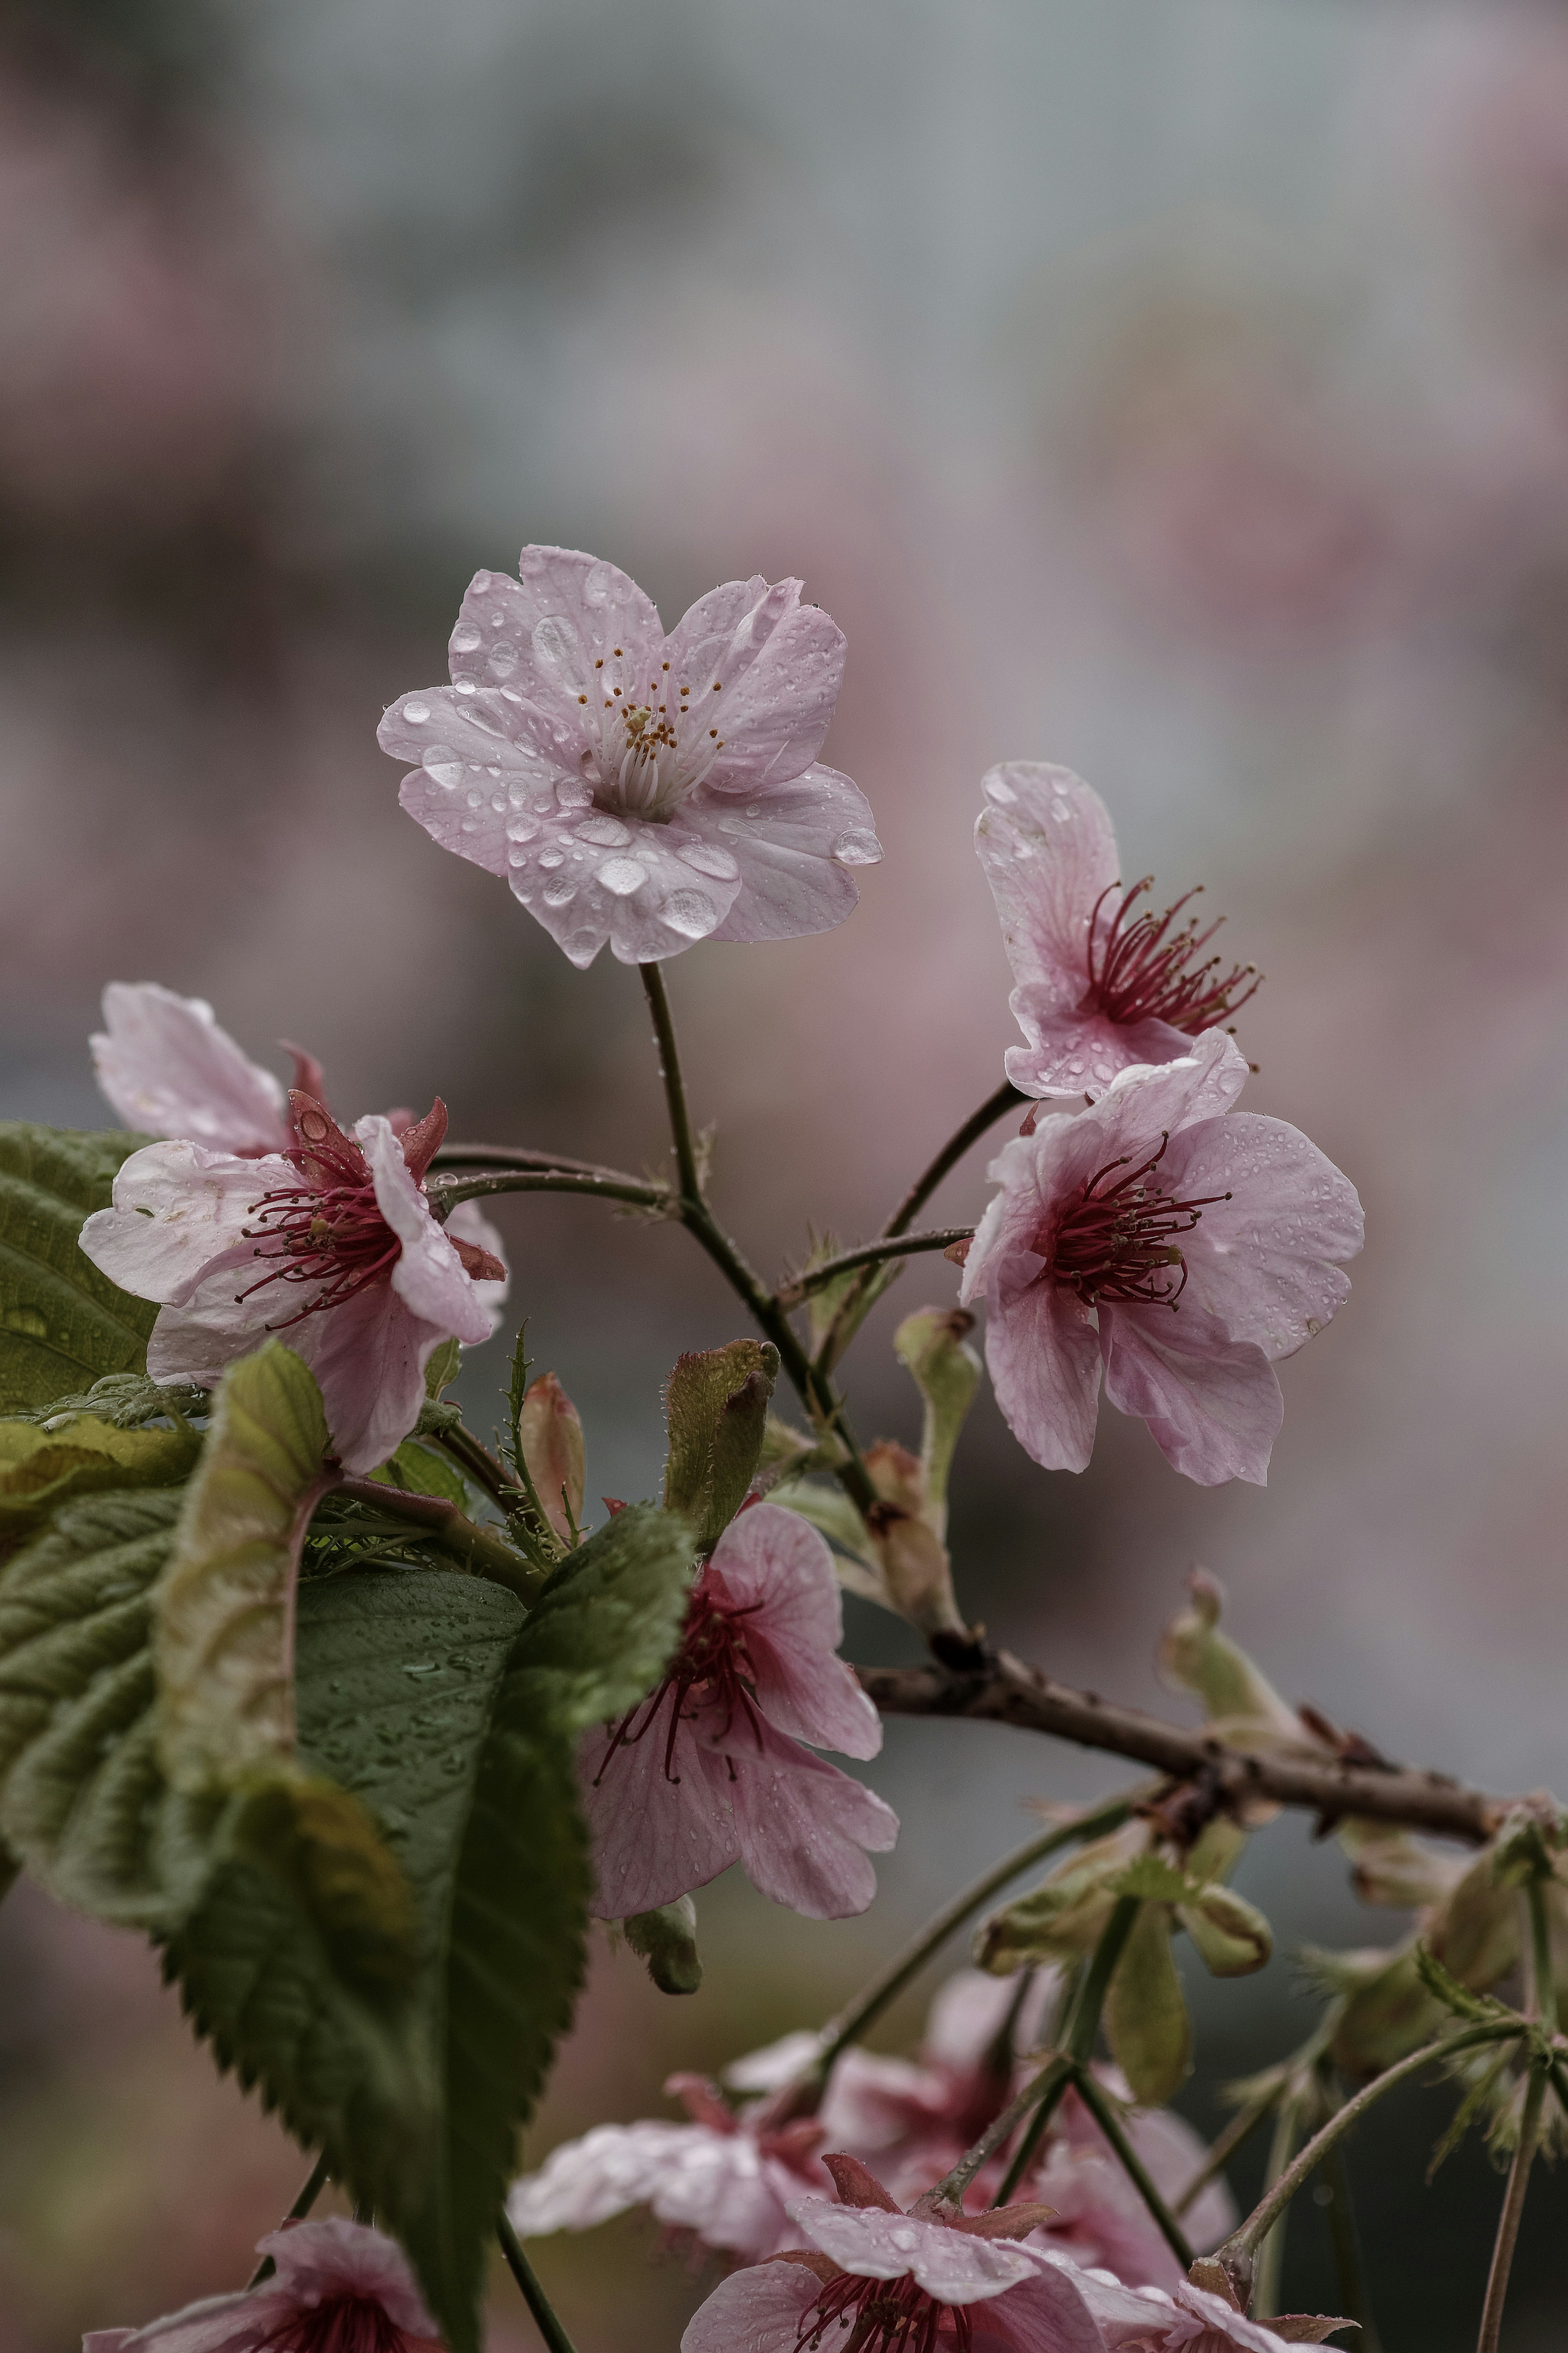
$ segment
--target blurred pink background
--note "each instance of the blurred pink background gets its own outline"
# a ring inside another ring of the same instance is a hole
[[[85,1049],[105,981],[154,979],[205,997],[253,1054],[298,1037],[323,1058],[340,1112],[447,1095],[457,1131],[641,1165],[665,1147],[636,976],[607,959],[579,977],[496,881],[437,852],[401,812],[374,723],[396,692],[437,681],[462,586],[532,539],[591,547],[638,576],[669,621],[717,579],[796,573],[849,635],[848,675],[826,755],[869,795],[888,854],[840,932],[780,947],[699,947],[671,971],[697,1113],[718,1121],[715,1196],[760,1266],[782,1270],[816,1226],[858,1240],[1001,1073],[1008,976],[970,837],[982,769],[1005,756],[1070,764],[1111,804],[1129,873],[1205,884],[1233,951],[1268,974],[1241,1032],[1260,1070],[1247,1102],[1302,1125],[1361,1187],[1370,1234],[1348,1309],[1284,1375],[1288,1413],[1268,1489],[1190,1489],[1113,1413],[1081,1482],[1035,1471],[983,1397],[965,1439],[953,1514],[960,1598],[1002,1639],[1095,1687],[1153,1704],[1152,1642],[1197,1559],[1226,1582],[1233,1627],[1284,1684],[1402,1755],[1505,1787],[1563,1786],[1565,1262],[1554,1225],[1568,1166],[1568,20],[1550,8],[1298,0],[574,0],[33,5],[0,31],[1,1112],[69,1124],[103,1124]],[[192,2048],[146,1948],[20,1892],[0,1912],[0,2353],[47,2353],[234,2284],[306,2167]],[[1024,1833],[1019,1802],[1116,1786],[1116,1765],[964,1725],[895,1725],[873,1775],[910,1823],[868,1919],[831,1930],[777,1914],[742,1884],[700,1899],[710,1982],[694,2002],[661,2002],[628,1959],[605,1955],[528,2155],[601,2117],[659,2112],[660,2079],[819,2018],[927,1907]],[[682,1236],[537,1200],[503,1207],[518,1308],[588,1420],[591,1493],[647,1493],[662,1456],[658,1384],[678,1350],[731,1336],[738,1313]],[[1392,1940],[1398,1918],[1356,1912],[1334,1856],[1289,1828],[1254,1847],[1244,1885],[1274,1916],[1279,1957],[1246,1989],[1194,1988],[1203,2039],[1190,2112],[1212,2125],[1214,2082],[1300,2039],[1291,1946]],[[702,2283],[632,2223],[538,2252],[583,2350],[672,2346]],[[1483,2167],[1424,2194],[1419,2135],[1375,2224],[1390,2348],[1469,2341],[1429,2248],[1490,2227]],[[912,1395],[886,1343],[897,1316],[954,1286],[940,1260],[908,1270],[847,1366],[861,1430],[913,1436]],[[1511,2350],[1560,2343],[1563,2297],[1544,2256],[1563,2189],[1542,2183]],[[850,1652],[905,1656],[900,1629],[854,1611]],[[967,1220],[984,1200],[980,1151],[934,1206]],[[481,1420],[504,1374],[499,1343],[465,1377]],[[1305,2302],[1321,2260],[1303,2224],[1291,2255]],[[500,2297],[499,2353],[533,2340]]]

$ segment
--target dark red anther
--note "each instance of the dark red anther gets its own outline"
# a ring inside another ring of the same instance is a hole
[[[1232,1196],[1176,1198],[1146,1182],[1168,1149],[1168,1133],[1157,1151],[1137,1167],[1129,1167],[1131,1155],[1110,1163],[1088,1180],[1057,1221],[1037,1236],[1036,1245],[1053,1280],[1073,1290],[1085,1304],[1113,1303],[1176,1304],[1188,1279],[1184,1256],[1173,1238],[1195,1229],[1203,1208]],[[1160,1280],[1173,1267],[1180,1270],[1180,1280]],[[1130,1171],[1112,1184],[1108,1181],[1120,1167]]]
[[[391,2319],[380,2302],[371,2297],[330,2296],[309,2307],[296,2307],[274,2329],[253,2339],[257,2353],[403,2353],[416,2342],[423,2344],[429,2340],[414,2340]]]
[[[793,2353],[814,2353],[825,2347],[832,2353],[932,2353],[944,2318],[952,2323],[953,2341],[962,2353],[969,2353],[973,2332],[968,2307],[940,2303],[909,2276],[885,2281],[845,2273],[826,2285],[806,2313]]]
[[[1159,917],[1150,908],[1128,920],[1136,899],[1152,887],[1152,877],[1144,877],[1126,892],[1115,913],[1102,919],[1102,911],[1116,884],[1100,894],[1090,919],[1086,959],[1089,987],[1079,1010],[1098,1013],[1123,1026],[1155,1018],[1193,1037],[1231,1016],[1255,994],[1260,978],[1254,966],[1237,965],[1221,977],[1222,958],[1215,955],[1194,967],[1194,960],[1217,932],[1222,917],[1199,933],[1196,916],[1172,931],[1177,914],[1199,892],[1187,892]]]
[[[738,1608],[700,1584],[689,1601],[680,1646],[658,1690],[624,1717],[616,1728],[594,1785],[597,1787],[620,1746],[640,1741],[652,1728],[668,1699],[672,1703],[665,1742],[664,1772],[668,1780],[679,1781],[673,1770],[674,1746],[682,1716],[696,1714],[686,1705],[694,1691],[705,1710],[722,1711],[722,1719],[712,1737],[715,1746],[723,1746],[738,1715],[747,1720],[759,1750],[763,1746],[761,1724],[754,1703],[754,1682],[742,1623],[764,1605],[758,1602]]]

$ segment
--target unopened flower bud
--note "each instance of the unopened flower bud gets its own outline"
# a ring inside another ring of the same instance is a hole
[[[519,1417],[517,1443],[542,1509],[554,1533],[568,1546],[575,1542],[583,1514],[585,1472],[584,1444],[580,1417],[552,1371],[529,1384]]]

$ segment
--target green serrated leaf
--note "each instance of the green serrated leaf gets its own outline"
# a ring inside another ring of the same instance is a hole
[[[0,1537],[39,1526],[58,1505],[69,1497],[106,1490],[171,1486],[185,1479],[201,1450],[201,1438],[187,1427],[122,1430],[83,1412],[62,1418],[65,1427],[47,1430],[26,1420],[0,1420]]]
[[[159,1309],[121,1291],[85,1259],[78,1245],[85,1217],[110,1205],[112,1180],[124,1158],[151,1139],[129,1133],[62,1131],[19,1122],[0,1122],[0,1414],[34,1407],[86,1387],[102,1374],[145,1371],[146,1345]]]
[[[675,1996],[691,1995],[700,1989],[703,1972],[696,1940],[696,1906],[689,1894],[660,1908],[627,1917],[620,1924],[629,1947],[645,1960],[650,1979],[658,1990]]]
[[[60,1899],[107,1919],[153,1927],[169,1925],[199,1886],[211,1814],[168,1791],[155,1757],[151,1593],[172,1548],[179,1496],[155,1491],[106,1494],[65,1504],[51,1528],[17,1553],[0,1576],[0,1833],[32,1874]]]
[[[619,1512],[581,1546],[560,1561],[520,1635],[516,1664],[550,1676],[552,1711],[574,1732],[623,1715],[654,1687],[679,1640],[696,1559],[696,1534],[689,1521],[649,1503]]]
[[[371,1478],[407,1493],[444,1498],[467,1512],[470,1500],[467,1485],[450,1460],[411,1440],[405,1440],[387,1463],[370,1473]]]
[[[205,1414],[207,1404],[206,1391],[185,1383],[161,1385],[140,1374],[109,1374],[94,1383],[89,1390],[16,1413],[15,1419],[44,1427],[85,1412],[120,1430],[138,1428],[160,1419]]]
[[[1180,1978],[1171,1948],[1170,1916],[1161,1905],[1143,1905],[1113,1973],[1103,2012],[1106,2033],[1114,2057],[1125,2074],[1135,2100],[1142,2105],[1161,2105],[1170,2099],[1186,2078],[1191,2059],[1191,2028]]]
[[[342,1948],[268,1861],[237,1854],[169,1953],[187,2003],[219,2053],[342,2178],[405,2245],[452,2353],[479,2353],[478,2309],[487,2252],[525,2120],[581,1982],[590,1880],[588,1848],[575,1799],[574,1739],[561,1727],[549,1669],[516,1663],[522,1609],[500,1587],[463,1576],[393,1568],[323,1578],[300,1591],[298,1688],[300,1760],[367,1807],[406,1877],[416,1912],[417,1975],[412,1989],[349,1977]]]
[[[710,1545],[742,1502],[762,1450],[767,1403],[780,1365],[777,1350],[768,1344],[742,1338],[713,1351],[681,1356],[671,1373],[665,1391],[668,1440],[664,1494],[666,1506],[692,1519]]]
[[[172,1786],[190,1792],[230,1787],[239,1776],[293,1754],[292,1633],[293,1595],[300,1556],[314,1504],[333,1481],[322,1467],[329,1441],[320,1391],[308,1366],[275,1339],[228,1368],[216,1396],[205,1452],[185,1493],[174,1547],[155,1595],[154,1655],[159,1684],[159,1755]]]

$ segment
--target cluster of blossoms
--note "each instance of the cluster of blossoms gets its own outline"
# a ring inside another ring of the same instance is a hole
[[[1036,1462],[1080,1472],[1090,1457],[1100,1387],[1193,1481],[1263,1480],[1283,1412],[1276,1368],[1342,1303],[1362,1218],[1351,1184],[1292,1126],[1234,1108],[1249,1070],[1227,1026],[1258,985],[1251,966],[1225,965],[1185,898],[1160,915],[1122,882],[1109,815],[1088,786],[1057,767],[1013,763],[986,776],[976,847],[997,907],[1024,1044],[1005,1058],[1011,1087],[1035,1102],[988,1171],[994,1194],[960,1258],[962,1306],[984,1310],[986,1360],[1005,1417]],[[1186,2280],[1089,2108],[1069,2090],[1026,2172],[1023,2203],[984,2211],[1004,2180],[998,2155],[972,2181],[973,2211],[944,2200],[937,2186],[1007,2104],[1056,1988],[1047,1971],[1015,1992],[968,1973],[945,1989],[918,2061],[845,2052],[803,2111],[797,2090],[817,2044],[798,2037],[731,2070],[731,2091],[677,2076],[689,2121],[600,2126],[516,2188],[510,2211],[523,2234],[587,2225],[637,2204],[739,2265],[690,2325],[686,2353],[930,2352],[1270,2353],[1281,2339]],[[451,638],[451,683],[399,696],[379,740],[409,763],[401,804],[437,842],[500,876],[579,967],[601,950],[649,969],[700,940],[785,940],[840,923],[881,850],[858,787],[818,762],[844,668],[844,638],[794,581],[729,583],[698,602],[667,638],[647,596],[612,565],[568,550],[526,548],[518,581],[477,574]],[[291,1089],[249,1060],[201,1001],[117,983],[93,1045],[101,1087],[126,1124],[158,1139],[130,1154],[80,1246],[114,1283],[160,1306],[146,1360],[153,1380],[205,1383],[276,1333],[315,1373],[338,1469],[355,1477],[384,1466],[418,1421],[437,1348],[490,1335],[510,1280],[500,1238],[473,1204],[432,1181],[447,1108],[334,1119],[319,1064],[297,1049]],[[679,1642],[659,1685],[625,1716],[584,1735],[577,1763],[603,1918],[620,1921],[672,1905],[737,1862],[771,1899],[818,1919],[864,1911],[899,1824],[883,1800],[816,1752],[870,1759],[882,1741],[879,1713],[842,1659],[839,1572],[818,1528],[756,1487],[703,1546]],[[100,2332],[96,2353],[405,2353],[434,2334],[395,2248],[357,2225],[306,2225],[269,2240],[270,2280],[140,2332]],[[1174,2199],[1204,2161],[1188,2129],[1167,2112],[1128,2110],[1126,2129],[1146,2176]],[[1189,2216],[1199,2246],[1217,2242],[1233,2219],[1224,2189],[1210,2187]]]

